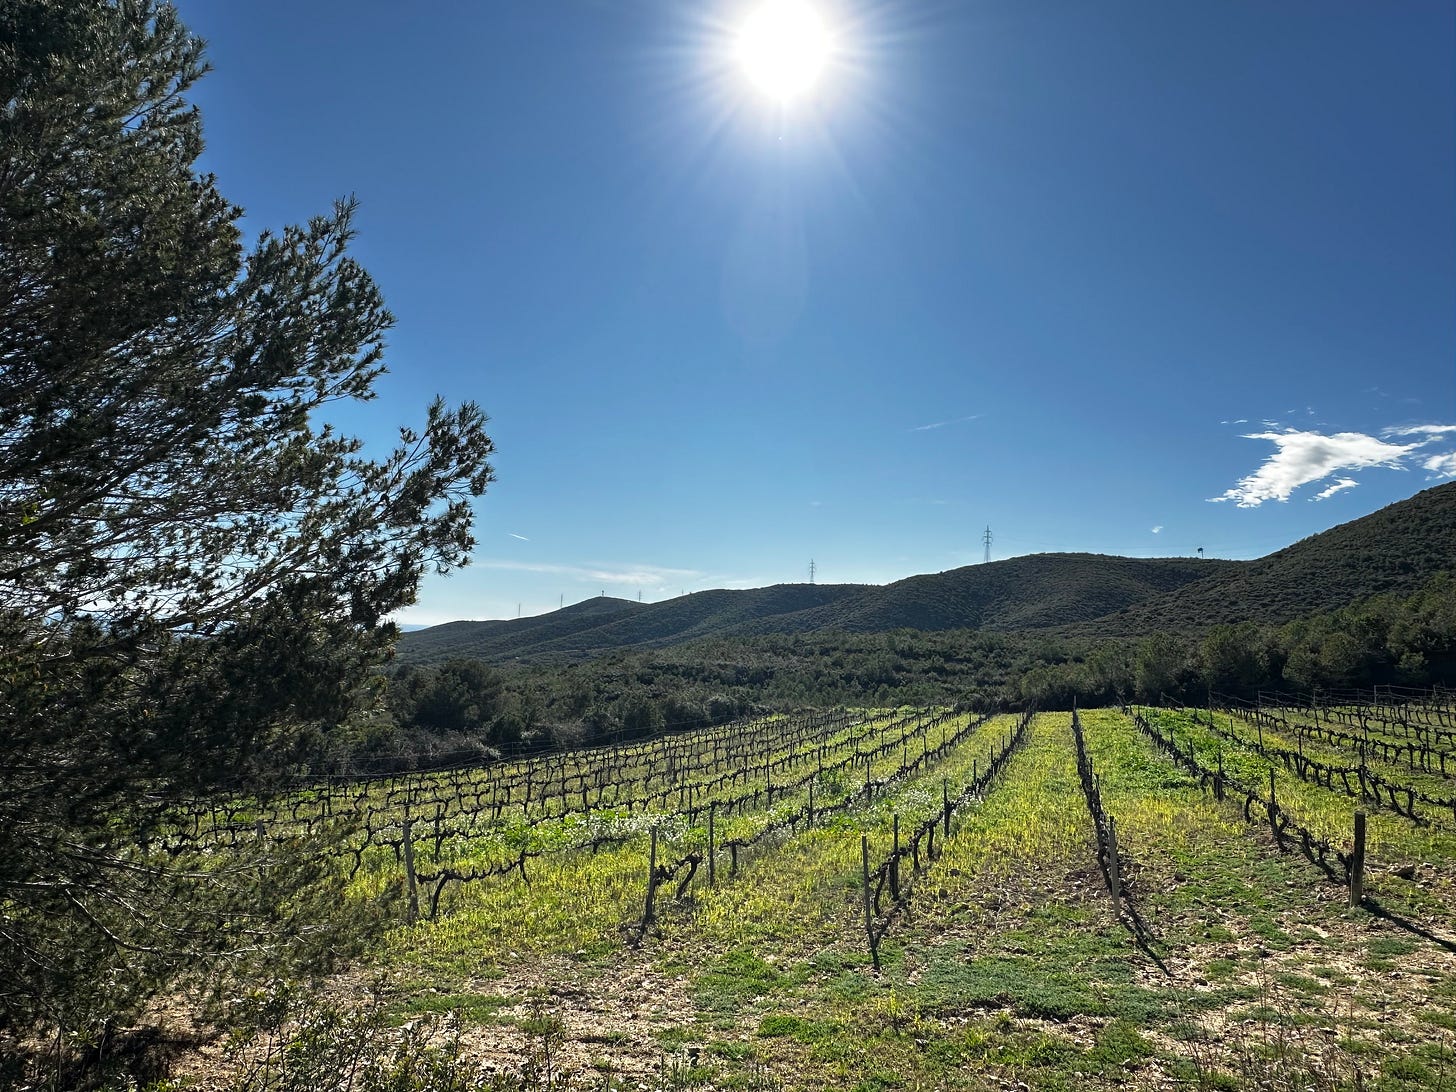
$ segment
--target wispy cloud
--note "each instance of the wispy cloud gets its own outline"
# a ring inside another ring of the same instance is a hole
[[[980,413],[971,415],[939,421],[931,423],[913,427],[907,431],[927,431],[939,429],[951,425],[976,420],[986,416]]]
[[[1156,535],[1161,533],[1164,528],[1164,525],[1156,525],[1150,529],[1152,534]]]
[[[1373,467],[1404,469],[1404,459],[1421,444],[1392,444],[1362,433],[1349,432],[1327,435],[1290,428],[1284,431],[1248,434],[1245,438],[1272,442],[1276,449],[1257,470],[1241,479],[1222,495],[1209,499],[1213,502],[1233,501],[1240,507],[1256,507],[1270,500],[1287,501],[1293,492],[1301,486],[1319,481],[1338,472]]]
[[[703,575],[700,571],[643,564],[617,565],[590,563],[580,565],[525,562],[503,559],[477,559],[471,563],[477,567],[505,571],[526,572],[561,576],[573,581],[647,588],[674,586],[695,582]]]
[[[1456,425],[1414,425],[1383,430],[1382,436],[1395,437],[1424,436],[1432,439],[1444,435],[1456,433]]]
[[[1422,464],[1423,468],[1430,472],[1436,478],[1456,477],[1456,452],[1436,455],[1428,458]]]
[[[1341,478],[1311,498],[1316,501],[1322,501],[1346,489],[1354,488],[1358,484],[1353,478]]]
[[[525,536],[512,532],[508,533],[508,536],[521,541],[532,541]]]

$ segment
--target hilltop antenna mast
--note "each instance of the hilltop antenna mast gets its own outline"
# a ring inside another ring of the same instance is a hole
[[[991,555],[991,547],[993,540],[993,534],[988,524],[982,537],[985,548],[983,562],[989,563]]]
[[[809,584],[814,586],[816,571],[816,563],[812,558],[809,564]]]

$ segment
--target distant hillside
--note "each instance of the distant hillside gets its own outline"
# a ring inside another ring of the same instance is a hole
[[[660,648],[702,638],[833,631],[871,633],[905,628],[928,631],[968,628],[1002,632],[1041,631],[1070,636],[1130,636],[1157,630],[1201,630],[1218,623],[1250,620],[1277,624],[1384,592],[1410,593],[1436,572],[1456,567],[1456,483],[1440,486],[1257,560],[1238,562],[1180,558],[1142,559],[1082,554],[1040,554],[913,577],[884,586],[786,584],[761,589],[704,591],[653,605],[600,597],[537,618],[483,622],[457,622],[403,635],[398,646],[401,663],[433,663],[454,656],[491,661],[568,662],[614,650]]]
[[[1390,593],[1411,594],[1434,573],[1456,568],[1456,482],[1432,488],[1366,516],[1301,541],[1268,556],[1227,569],[1215,580],[1201,581],[1139,603],[1093,623],[1072,627],[1069,632],[1093,635],[1131,635],[1156,630],[1201,630],[1216,624],[1250,620],[1277,625],[1313,613],[1335,610],[1367,596]]]
[[[1059,553],[1030,555],[928,575],[915,576],[881,587],[863,588],[857,596],[795,616],[792,631],[837,630],[852,632],[881,632],[902,628],[935,631],[960,628],[1012,631],[1053,626],[1094,619],[1228,569],[1238,563],[1178,558],[1138,559],[1101,555]],[[786,632],[772,618],[736,628],[736,634]]]
[[[709,590],[650,605],[602,596],[535,618],[504,621],[450,623],[401,637],[397,659],[404,663],[432,663],[455,655],[493,661],[523,659],[564,661],[579,659],[611,649],[635,647],[654,648],[737,630],[767,617],[787,617],[855,595],[863,586],[795,584],[748,590]]]
[[[457,621],[403,634],[399,643],[398,660],[405,663],[429,663],[452,657],[464,657],[490,660],[502,655],[501,649],[547,643],[569,634],[594,628],[648,608],[637,602],[604,596],[592,598],[545,615],[513,620]]]
[[[614,599],[596,599],[536,618],[505,621],[451,623],[403,636],[398,657],[402,663],[430,663],[458,655],[500,663],[509,660],[574,661],[610,650],[659,648],[701,638],[824,631],[875,632],[905,628],[931,630],[966,628],[1014,630],[1094,619],[1237,563],[1180,559],[1133,559],[1092,555],[1044,554],[909,578],[887,586],[790,584],[742,591],[712,590],[649,605]]]

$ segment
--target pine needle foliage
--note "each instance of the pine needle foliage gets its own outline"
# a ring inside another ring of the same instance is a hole
[[[237,208],[194,166],[203,146],[200,115],[186,96],[206,69],[202,43],[158,0],[0,0],[0,1038],[47,1028],[93,1041],[169,985],[295,945],[303,907],[326,899],[310,845],[261,842],[253,856],[156,853],[149,838],[179,823],[178,805],[214,793],[264,792],[377,700],[376,671],[396,636],[388,616],[413,600],[422,573],[464,564],[471,546],[472,502],[490,483],[492,445],[479,407],[433,402],[420,429],[401,428],[398,447],[374,458],[328,423],[336,404],[372,398],[392,318],[371,276],[349,255],[354,201],[245,245]]]

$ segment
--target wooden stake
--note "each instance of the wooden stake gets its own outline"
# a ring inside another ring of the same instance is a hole
[[[877,947],[873,924],[869,878],[869,855],[867,835],[862,835],[862,886],[864,922],[874,970],[878,973],[880,969]]]
[[[419,908],[412,834],[413,820],[405,820],[403,827],[403,854],[406,872],[408,899],[408,920],[411,924],[418,920]]]
[[[891,891],[892,899],[898,902],[900,895],[899,870],[900,835],[900,822],[898,813],[894,813],[893,818],[893,833],[894,851],[891,859],[890,876]]]
[[[658,833],[657,826],[652,826],[650,833],[649,872],[646,899],[642,924],[644,928],[655,919],[655,895],[657,880],[656,866]]]
[[[714,886],[716,881],[716,856],[715,821],[716,801],[710,802],[708,824],[708,859],[709,881],[710,886]]]
[[[1120,866],[1115,821],[1112,817],[1108,815],[1108,844],[1107,848],[1110,886],[1110,890],[1115,912],[1118,908],[1121,884],[1120,875]]]
[[[1366,827],[1366,812],[1362,809],[1357,809],[1354,814],[1354,847],[1350,863],[1349,904],[1352,908],[1360,906],[1363,900],[1363,878],[1365,855]]]

